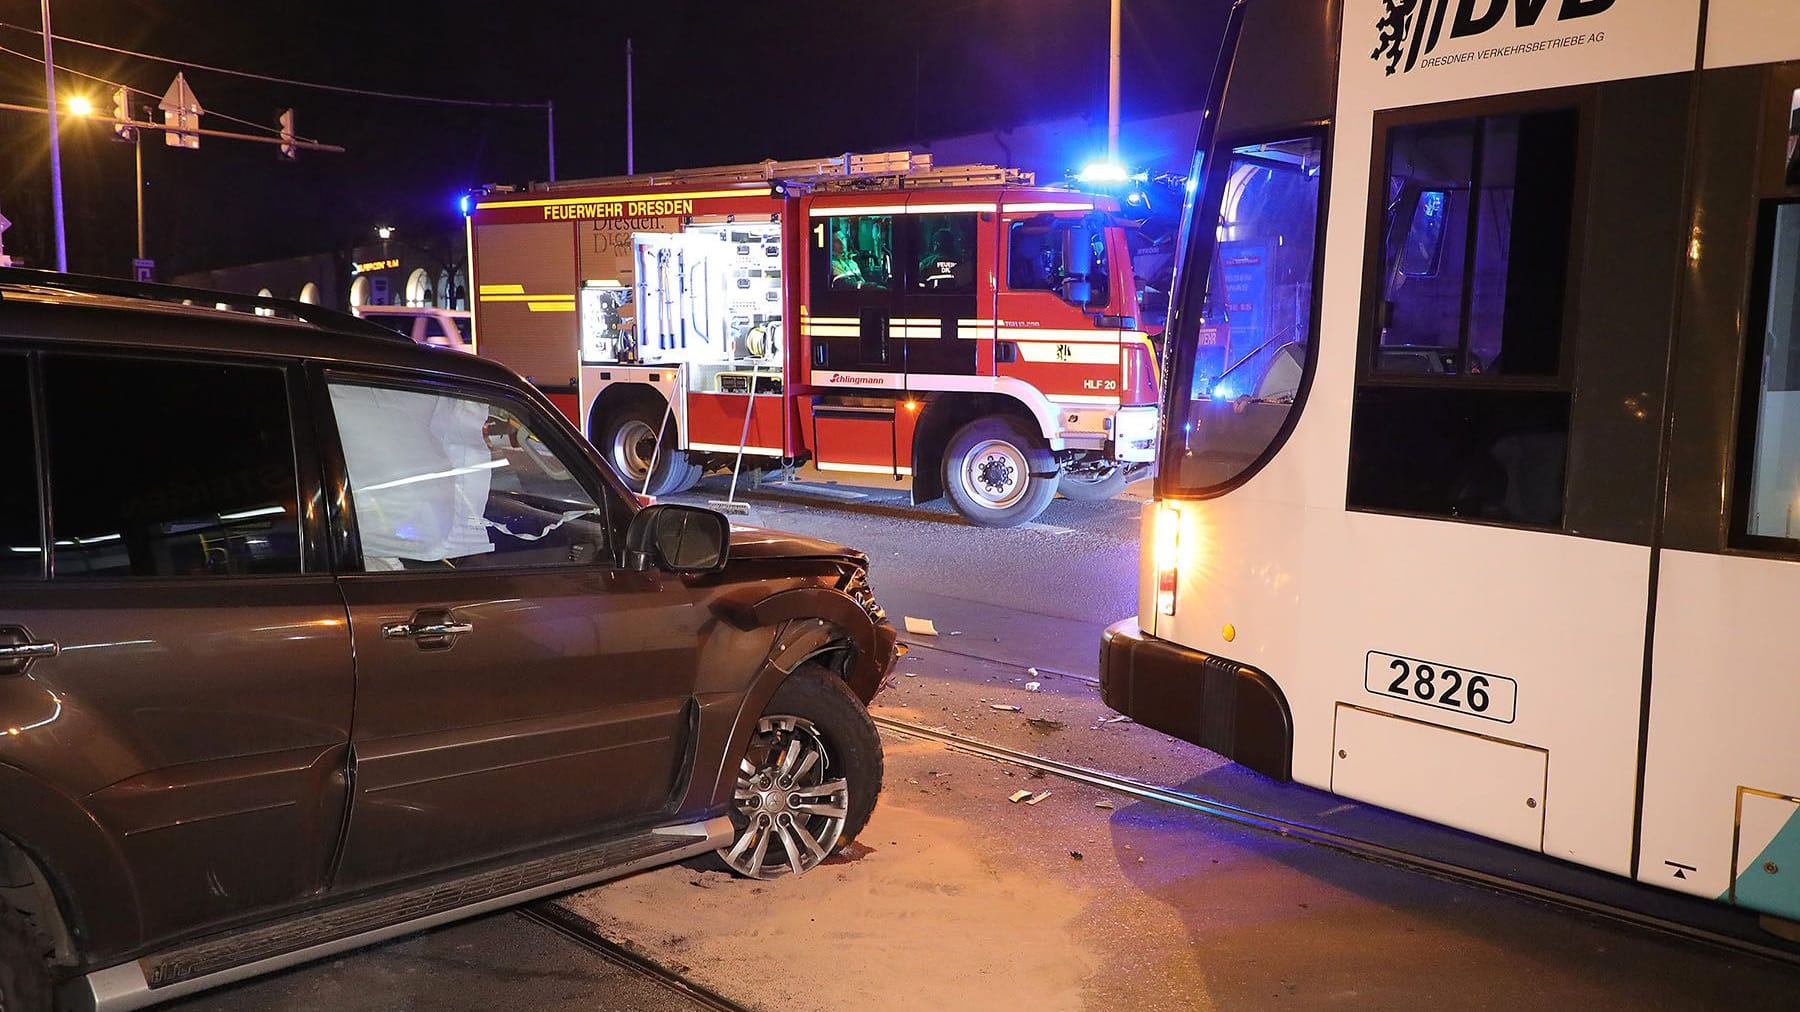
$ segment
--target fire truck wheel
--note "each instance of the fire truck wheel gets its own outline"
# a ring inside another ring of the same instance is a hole
[[[674,421],[670,421],[664,432],[661,450],[657,449],[657,433],[663,422],[662,414],[649,404],[627,404],[605,416],[591,435],[594,443],[633,491],[644,491],[653,496],[672,495],[692,488],[703,474],[703,467],[689,461],[687,453],[675,447]],[[647,486],[645,480],[653,460],[656,469]]]
[[[962,517],[979,526],[1006,528],[1022,525],[1039,515],[1055,496],[1058,488],[1057,466],[1050,450],[1036,434],[1015,418],[995,415],[976,419],[961,427],[950,440],[943,462],[943,487],[954,508]]]
[[[1058,491],[1067,498],[1079,501],[1102,501],[1110,499],[1124,490],[1127,484],[1125,468],[1116,466],[1107,471],[1100,470],[1062,473],[1059,478]]]

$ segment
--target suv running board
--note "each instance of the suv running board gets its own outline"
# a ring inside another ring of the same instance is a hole
[[[140,1008],[477,915],[578,889],[645,869],[713,851],[729,843],[734,832],[728,817],[720,816],[706,821],[658,828],[623,838],[398,893],[361,900],[198,942],[90,973],[73,991],[74,1006],[109,1012]]]

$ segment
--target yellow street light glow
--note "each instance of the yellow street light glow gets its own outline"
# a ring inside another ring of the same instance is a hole
[[[71,114],[77,116],[90,116],[94,111],[92,102],[87,96],[77,95],[70,98],[68,102],[68,109]]]

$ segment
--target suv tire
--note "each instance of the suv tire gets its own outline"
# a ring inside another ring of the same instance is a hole
[[[0,900],[0,1012],[48,1012],[52,1007],[52,983],[46,956],[51,947],[39,934],[28,920]]]
[[[691,462],[687,452],[676,448],[676,422],[671,416],[664,425],[665,412],[647,398],[633,400],[613,408],[599,417],[589,435],[594,445],[632,491],[655,496],[673,495],[691,489],[702,478],[704,467]],[[646,486],[645,478],[653,456],[656,464]],[[662,446],[656,450],[657,435],[662,431]]]
[[[836,674],[816,664],[802,665],[782,683],[765,708],[737,770],[737,781],[731,817],[737,832],[733,842],[716,852],[729,869],[747,878],[768,879],[809,871],[862,830],[876,805],[885,769],[880,737],[866,708]]]
[[[1017,419],[1002,415],[991,415],[975,419],[957,430],[948,443],[942,466],[942,486],[956,512],[975,525],[1008,529],[1027,523],[1040,514],[1055,497],[1058,487],[1057,465],[1050,449],[1038,435]]]

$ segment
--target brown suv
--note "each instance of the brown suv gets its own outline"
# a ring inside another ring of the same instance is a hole
[[[869,595],[864,556],[831,544],[729,526],[718,513],[677,505],[641,505],[551,405],[507,369],[454,351],[421,347],[376,325],[299,303],[0,269],[0,1009],[134,1008],[409,931],[711,851],[744,875],[806,872],[864,826],[881,786],[881,745],[865,708],[893,661],[895,633]]]

